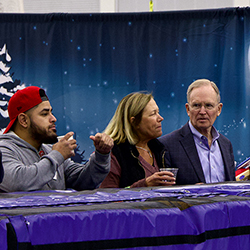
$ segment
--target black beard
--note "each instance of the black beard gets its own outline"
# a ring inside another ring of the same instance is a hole
[[[30,128],[30,132],[32,136],[33,139],[38,142],[46,144],[53,144],[57,142],[58,142],[57,136],[56,134],[54,135],[48,136],[45,130],[40,129],[39,127],[34,124],[32,120],[29,121],[31,121]]]

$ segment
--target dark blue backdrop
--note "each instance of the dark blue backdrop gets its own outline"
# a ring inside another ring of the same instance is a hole
[[[234,148],[235,159],[239,162],[250,156],[249,129],[249,80],[250,12],[248,8],[232,8],[215,10],[122,14],[0,14],[0,46],[2,50],[1,69],[0,73],[9,81],[0,81],[0,120],[1,128],[5,128],[8,122],[6,117],[7,101],[17,88],[32,85],[40,86],[46,89],[58,121],[57,124],[58,134],[62,135],[69,131],[74,131],[81,151],[85,150],[86,159],[94,148],[88,136],[104,130],[122,97],[133,91],[145,90],[152,91],[164,119],[163,124],[163,134],[168,133],[184,125],[188,119],[185,108],[187,86],[194,80],[200,78],[207,78],[214,81],[220,89],[224,106],[221,115],[216,122],[217,129],[231,140]]]

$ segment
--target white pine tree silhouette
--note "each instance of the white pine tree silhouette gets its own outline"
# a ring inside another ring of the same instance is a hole
[[[14,74],[13,72],[12,76],[9,71],[10,71],[11,67],[7,65],[9,65],[11,61],[11,57],[8,52],[6,48],[6,44],[4,44],[2,48],[0,50],[0,134],[3,133],[4,129],[5,129],[9,122],[7,107],[8,103],[9,100],[12,96],[18,89],[22,89],[25,88],[25,84],[21,84],[21,80],[17,80],[13,81],[12,77]]]

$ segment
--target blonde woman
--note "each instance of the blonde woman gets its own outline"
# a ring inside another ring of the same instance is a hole
[[[156,138],[162,135],[162,131],[161,122],[163,121],[163,117],[159,114],[159,109],[151,93],[137,92],[127,95],[121,100],[113,117],[106,128],[104,132],[110,136],[114,141],[114,146],[111,155],[111,169],[107,177],[105,178],[100,187],[105,188],[107,187],[112,188],[136,187],[157,186],[162,185],[166,186],[175,184],[175,179],[172,173],[167,171],[159,172],[159,168],[164,167],[164,147]]]

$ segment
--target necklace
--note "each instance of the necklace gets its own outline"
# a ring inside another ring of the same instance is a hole
[[[135,147],[143,150],[147,152],[152,159],[152,155],[150,151],[151,150],[148,150],[142,147],[138,146]]]

